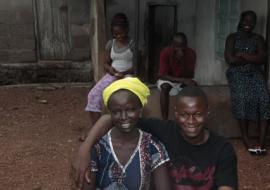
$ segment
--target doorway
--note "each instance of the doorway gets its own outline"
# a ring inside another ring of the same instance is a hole
[[[148,44],[148,50],[149,54],[148,59],[148,81],[152,83],[155,83],[158,75],[159,61],[160,50],[164,47],[168,45],[171,41],[173,35],[176,31],[176,5],[166,4],[149,4],[148,11],[149,9],[149,21]]]

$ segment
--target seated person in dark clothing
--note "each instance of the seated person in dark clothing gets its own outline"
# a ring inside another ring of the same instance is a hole
[[[160,98],[160,103],[162,118],[164,119],[168,119],[169,105],[169,96],[174,96],[178,94],[184,86],[194,85],[197,83],[193,80],[194,74],[196,58],[196,54],[195,51],[187,46],[187,39],[185,33],[176,33],[173,37],[173,41],[171,45],[164,48],[161,52],[160,57],[159,74],[159,78],[157,82],[158,89],[161,91]]]
[[[154,119],[141,118],[137,124],[138,127],[150,133],[164,143],[170,157],[169,170],[169,176],[174,190],[183,189],[196,190],[200,189],[205,190],[235,190],[238,188],[237,175],[237,158],[234,150],[230,142],[223,137],[207,129],[206,125],[208,118],[209,111],[207,98],[204,92],[198,86],[187,86],[179,93],[174,112],[175,117],[175,121]],[[110,116],[104,115],[90,131],[86,140],[81,146],[75,163],[76,175],[79,186],[82,185],[83,177],[82,177],[87,169],[87,162],[90,156],[89,152],[97,140],[101,138],[106,131],[110,130],[112,126]]]

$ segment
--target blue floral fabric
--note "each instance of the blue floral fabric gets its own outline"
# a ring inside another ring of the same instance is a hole
[[[122,165],[119,161],[115,152],[114,151],[111,139],[111,131],[108,132],[95,146],[91,153],[92,159],[91,163],[92,171],[96,172],[96,181],[97,187],[106,190],[138,190],[142,189],[145,190],[149,189],[151,173],[159,166],[169,161],[168,154],[163,144],[162,144],[149,134],[140,130],[139,131],[140,135],[139,139],[138,144],[130,158],[126,164]]]

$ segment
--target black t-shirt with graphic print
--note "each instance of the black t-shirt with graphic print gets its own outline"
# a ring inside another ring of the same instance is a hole
[[[228,186],[238,189],[237,176],[237,160],[235,152],[229,141],[223,137],[213,132],[209,131],[209,139],[204,144],[198,145],[193,145],[184,140],[180,131],[178,124],[174,121],[168,121],[151,118],[139,119],[138,126],[143,130],[152,134],[162,141],[167,149],[170,158],[169,171],[171,179],[173,183],[174,190],[182,189],[183,190],[187,189],[190,190],[194,189],[199,190],[215,190],[222,186]]]

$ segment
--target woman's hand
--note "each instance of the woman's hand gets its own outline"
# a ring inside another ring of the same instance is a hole
[[[121,79],[124,78],[124,74],[120,72],[116,72],[114,75],[117,79]]]
[[[90,156],[89,147],[86,143],[82,143],[79,149],[78,153],[72,166],[72,175],[74,179],[76,187],[80,190],[82,190],[84,185],[85,176],[86,172],[89,167],[90,159],[91,159]],[[91,182],[89,177],[87,180],[88,184],[89,183]]]
[[[245,54],[240,52],[236,52],[238,53],[235,53],[235,57],[240,58],[244,58]]]
[[[110,75],[114,76],[117,72],[114,68],[110,66],[108,71]]]

